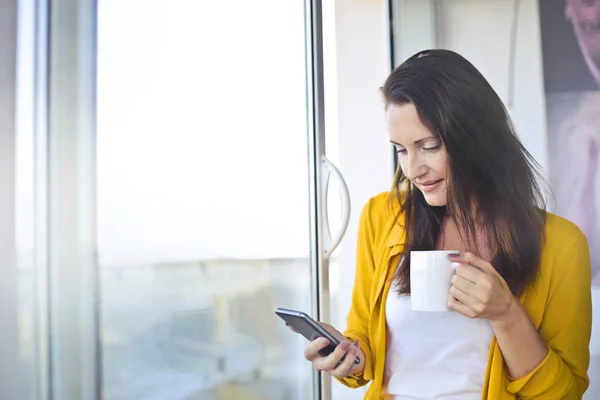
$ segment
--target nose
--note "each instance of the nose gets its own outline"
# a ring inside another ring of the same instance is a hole
[[[401,165],[403,171],[405,176],[410,180],[414,180],[419,177],[423,175],[427,172],[427,169],[421,158],[418,154],[408,154],[405,160]]]

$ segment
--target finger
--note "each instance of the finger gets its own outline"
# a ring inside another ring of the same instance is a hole
[[[319,326],[320,325],[327,331],[342,343],[346,339],[339,331],[329,324],[324,322],[318,322]]]
[[[476,313],[469,307],[465,304],[461,302],[455,297],[452,295],[449,296],[448,304],[448,308],[470,318],[474,318],[476,317]]]
[[[316,369],[323,371],[330,371],[335,370],[342,359],[349,349],[351,344],[350,342],[344,341],[338,345],[332,353],[326,357],[321,358],[314,361],[314,365]]]
[[[358,349],[355,345],[351,345],[348,350],[346,354],[345,358],[334,370],[329,372],[333,376],[339,377],[341,378],[345,377],[350,374],[352,370],[356,364],[354,363]]]
[[[313,361],[319,358],[324,358],[320,355],[319,351],[323,349],[329,345],[329,341],[325,338],[319,338],[312,341],[306,346],[305,351],[305,358],[309,361]]]
[[[464,304],[468,304],[467,305],[473,301],[471,297],[468,294],[454,286],[451,286],[449,293],[449,301],[451,297],[452,298],[453,298]]]
[[[480,302],[485,304],[489,302],[494,297],[498,294],[496,284],[498,280],[497,278],[488,275],[485,279],[483,279],[476,284],[476,288],[471,295]]]
[[[487,273],[497,274],[497,272],[493,266],[488,262],[473,254],[474,253],[466,252],[459,255],[454,254],[448,255],[452,261],[470,265],[479,269]]]
[[[455,274],[464,278],[474,283],[478,282],[486,276],[486,273],[477,268],[467,264],[461,263],[455,270]]]
[[[475,282],[463,276],[463,275],[456,274],[452,276],[451,281],[452,286],[453,286],[468,294],[472,294],[476,290],[476,286]]]
[[[331,325],[325,322],[319,321],[316,322],[322,327],[328,331],[335,330]]]
[[[456,268],[456,272],[451,279],[452,285],[456,287],[479,301],[485,301],[490,298],[490,293],[493,289],[495,280],[503,278],[496,276],[496,277],[468,265],[460,264],[460,266]]]

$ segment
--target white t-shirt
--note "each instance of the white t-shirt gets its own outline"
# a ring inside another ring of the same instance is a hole
[[[488,320],[482,319],[472,319],[455,312],[413,312],[410,307],[410,296],[406,295],[398,296],[393,284],[387,296],[386,307],[386,320],[388,328],[385,378],[386,390],[395,400],[436,399],[469,400],[480,400],[493,331]]]

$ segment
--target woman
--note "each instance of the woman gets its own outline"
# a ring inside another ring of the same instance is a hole
[[[443,49],[420,52],[399,66],[388,78],[382,90],[389,136],[397,150],[400,165],[391,192],[372,197],[361,213],[353,300],[344,335],[327,324],[322,324],[343,342],[326,358],[318,354],[328,341],[319,338],[306,346],[305,355],[318,371],[326,371],[350,388],[371,383],[365,399],[391,398],[396,399],[580,399],[588,386],[589,343],[591,332],[590,260],[587,239],[573,223],[545,211],[532,158],[519,141],[500,98],[474,66],[458,54]],[[451,260],[459,263],[448,297],[449,313],[414,312],[407,307],[410,291],[410,250],[460,250]],[[354,354],[360,358],[360,364],[353,366]]]

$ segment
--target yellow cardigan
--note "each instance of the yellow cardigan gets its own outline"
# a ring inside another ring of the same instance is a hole
[[[589,344],[591,333],[591,274],[589,248],[585,236],[574,224],[548,212],[545,230],[546,240],[542,249],[540,270],[536,281],[527,288],[520,299],[530,318],[549,348],[548,356],[529,374],[514,380],[508,377],[502,354],[495,337],[491,341],[482,395],[482,399],[502,400],[507,399],[580,399],[588,386]],[[338,379],[348,387],[359,387],[371,382],[365,398],[369,400],[383,399],[382,385],[384,374],[386,347],[386,331],[385,302],[395,268],[398,264],[404,241],[404,227],[394,223],[393,212],[388,206],[389,193],[383,193],[369,200],[361,213],[357,249],[357,264],[351,309],[347,318],[347,329],[343,335],[352,340],[359,340],[361,349],[365,352],[365,366],[362,375]]]

